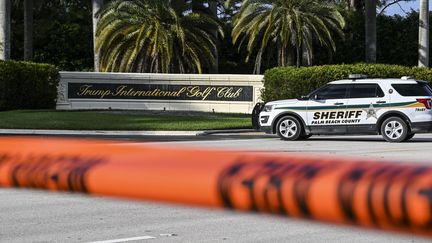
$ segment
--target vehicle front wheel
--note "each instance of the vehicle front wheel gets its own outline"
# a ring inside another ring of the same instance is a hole
[[[298,140],[302,132],[302,126],[298,119],[292,116],[283,116],[278,122],[276,127],[277,133],[280,138],[284,140]]]
[[[408,126],[404,120],[398,117],[390,117],[383,122],[381,126],[381,133],[384,139],[389,142],[400,142],[405,141],[405,140],[408,136],[409,135]]]

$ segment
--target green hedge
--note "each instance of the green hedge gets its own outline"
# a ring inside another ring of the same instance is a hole
[[[365,74],[370,78],[399,78],[403,76],[410,76],[419,80],[432,81],[432,69],[413,67],[414,68],[396,65],[374,64],[356,64],[354,65],[329,65],[297,68],[295,67],[279,67],[267,70],[264,77],[264,88],[262,97],[265,102],[275,100],[295,98],[305,95],[327,83],[335,80],[346,79],[349,74]]]
[[[57,95],[57,87],[59,80],[59,72],[54,66],[46,64],[40,64],[27,62],[7,61],[0,61],[0,110],[31,109],[50,109],[55,108]]]

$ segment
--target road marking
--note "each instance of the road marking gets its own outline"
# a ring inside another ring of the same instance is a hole
[[[90,243],[117,243],[133,241],[144,240],[150,239],[154,239],[157,237],[147,236],[142,236],[140,237],[135,237],[129,238],[117,239],[101,241],[97,241],[89,242]]]

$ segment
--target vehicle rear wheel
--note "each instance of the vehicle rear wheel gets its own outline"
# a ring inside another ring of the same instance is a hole
[[[298,119],[292,116],[283,116],[278,122],[276,128],[277,133],[279,137],[283,140],[295,140],[299,139],[300,135],[302,134],[303,130],[302,126]]]
[[[408,126],[404,120],[398,117],[390,117],[383,122],[381,126],[381,133],[384,139],[389,142],[400,142],[405,141],[405,140],[408,136],[409,135]]]

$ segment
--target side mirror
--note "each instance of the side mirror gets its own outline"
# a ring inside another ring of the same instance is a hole
[[[320,100],[320,98],[318,94],[315,94],[313,98],[315,100]]]

